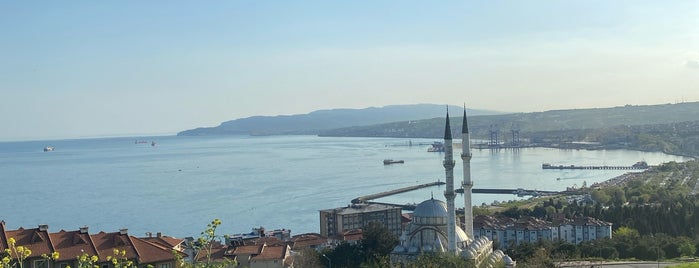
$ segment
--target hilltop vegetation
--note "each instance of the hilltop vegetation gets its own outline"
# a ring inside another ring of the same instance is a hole
[[[396,105],[381,107],[373,107],[362,109],[343,109],[321,110],[306,114],[269,116],[257,116],[227,121],[216,127],[192,129],[180,132],[177,136],[229,135],[274,135],[297,134],[308,134],[315,135],[324,130],[354,126],[360,126],[378,124],[390,122],[434,118],[444,116],[446,106],[433,104],[416,104],[414,105]],[[470,113],[482,115],[487,114],[496,114],[497,112],[482,110],[469,110]],[[451,109],[457,110],[463,109],[452,105]]]
[[[532,113],[474,116],[468,116],[469,130],[473,139],[489,139],[491,130],[498,131],[501,142],[510,142],[512,130],[518,130],[521,139],[538,146],[562,146],[566,143],[582,141],[600,143],[596,145],[586,145],[585,148],[595,149],[606,148],[619,148],[654,151],[699,157],[699,102],[688,103],[589,109],[567,110],[560,110]],[[360,126],[329,130],[321,132],[321,136],[398,137],[421,138],[440,138],[443,134],[444,117],[431,119],[397,122],[368,126]],[[458,132],[461,128],[462,117],[452,117],[452,130]]]
[[[577,245],[560,242],[541,241],[533,244],[525,243],[509,249],[508,254],[516,259],[527,260],[534,258],[537,251],[546,251],[549,257],[557,260],[604,259],[636,259],[645,260],[668,259],[699,256],[699,229],[696,225],[699,220],[699,201],[697,197],[699,176],[699,162],[695,160],[682,163],[670,162],[641,173],[628,173],[622,183],[605,187],[595,187],[584,189],[591,197],[594,203],[569,202],[564,198],[540,198],[532,208],[524,208],[512,207],[502,213],[514,217],[531,216],[552,220],[562,214],[566,217],[581,216],[593,217],[612,223],[614,231],[612,238],[584,242]]]

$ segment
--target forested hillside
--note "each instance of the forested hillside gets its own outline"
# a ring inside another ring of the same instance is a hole
[[[699,102],[644,106],[629,106],[609,108],[549,111],[545,112],[479,116],[468,116],[469,129],[473,139],[490,139],[490,131],[497,131],[501,143],[506,144],[512,140],[512,130],[518,130],[520,139],[527,144],[533,146],[570,146],[570,143],[582,141],[596,143],[585,145],[574,145],[583,148],[595,149],[608,148],[620,148],[662,152],[697,157],[699,152]],[[320,135],[327,136],[392,137],[427,138],[439,138],[443,135],[444,117],[431,119],[398,122],[360,127],[352,127],[323,131]],[[451,117],[452,130],[456,132],[461,129],[462,116]]]
[[[446,105],[426,104],[416,104],[414,105],[396,105],[381,107],[373,107],[362,109],[342,109],[320,110],[305,114],[270,116],[256,116],[226,121],[215,127],[205,127],[188,130],[178,133],[179,136],[231,135],[271,135],[304,134],[316,135],[323,130],[353,126],[363,126],[390,122],[434,118],[444,116]],[[498,114],[498,112],[483,110],[468,110],[475,115]],[[462,110],[457,106],[451,106],[451,110]]]

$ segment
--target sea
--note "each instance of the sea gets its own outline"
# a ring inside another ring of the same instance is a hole
[[[0,220],[4,220],[8,229],[35,228],[40,224],[49,224],[49,231],[75,230],[88,225],[90,233],[113,232],[126,228],[130,234],[139,237],[158,232],[175,237],[197,237],[210,221],[218,217],[222,222],[217,234],[245,233],[256,227],[270,229],[290,229],[292,235],[319,231],[319,210],[347,206],[356,197],[409,186],[445,180],[444,153],[426,151],[434,139],[360,138],[302,136],[246,136],[200,137],[159,136],[12,142],[0,142]],[[623,150],[563,150],[547,148],[523,148],[519,149],[474,149],[471,169],[474,188],[557,190],[599,182],[624,174],[629,170],[542,170],[541,164],[568,165],[631,165],[641,160],[656,165],[671,161],[685,161],[689,158],[660,153]],[[444,200],[444,186],[435,186],[374,200],[396,204],[417,203],[432,198]],[[473,194],[473,205],[526,198],[508,194]],[[457,188],[463,178],[460,150],[455,150],[456,167],[454,171]],[[405,160],[403,164],[383,165],[383,159]],[[463,196],[457,195],[456,206],[463,206]],[[55,151],[43,152],[45,146],[53,146]]]

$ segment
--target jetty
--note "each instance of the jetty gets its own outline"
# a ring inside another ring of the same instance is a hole
[[[385,204],[403,207],[405,209],[410,210],[410,207],[415,205],[400,205],[376,202],[369,202],[369,201],[380,198],[402,193],[420,189],[435,186],[444,185],[445,182],[437,181],[435,182],[411,186],[363,196],[351,200],[352,204],[364,203]],[[572,192],[562,191],[533,190],[520,188],[514,189],[496,189],[474,188],[471,193],[480,194],[508,194],[520,196],[541,196],[561,194],[572,194]],[[457,193],[462,193],[464,192],[463,188],[459,188],[454,190]]]
[[[555,195],[565,193],[560,191],[535,190],[525,189],[521,188],[513,189],[503,189],[481,188],[473,188],[471,193],[478,194],[510,194],[520,196],[538,196]],[[464,188],[459,188],[454,191],[457,193],[464,193]]]
[[[644,161],[640,161],[630,166],[610,166],[606,165],[600,166],[588,166],[584,165],[580,166],[576,165],[553,165],[546,163],[542,164],[542,169],[573,169],[596,170],[643,170],[651,167]]]
[[[367,195],[356,198],[351,201],[352,204],[362,203],[367,201],[384,197],[397,194],[411,191],[419,189],[433,186],[444,185],[446,182],[437,181],[435,182],[429,183],[411,186],[392,190],[374,194]]]

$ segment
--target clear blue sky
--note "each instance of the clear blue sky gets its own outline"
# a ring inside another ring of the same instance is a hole
[[[218,125],[221,121],[250,116],[306,113],[317,109],[350,108],[419,103],[462,104],[465,100],[471,108],[523,112],[556,109],[699,101],[699,1],[518,1],[230,1],[2,1],[0,9],[0,140],[26,140],[138,134],[169,134],[193,127]]]

